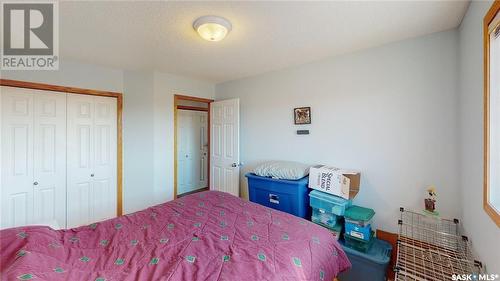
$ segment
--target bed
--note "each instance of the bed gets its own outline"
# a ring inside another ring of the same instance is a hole
[[[207,191],[187,196],[134,213],[98,223],[67,230],[56,230],[42,226],[18,227],[0,231],[0,246],[1,254],[0,267],[2,280],[95,280],[99,281],[160,280],[332,280],[341,272],[348,269],[351,265],[340,245],[336,242],[329,231],[306,220],[247,201],[223,192]]]

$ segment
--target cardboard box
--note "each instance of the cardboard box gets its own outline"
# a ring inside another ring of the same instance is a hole
[[[309,179],[309,188],[316,189],[331,194],[347,199],[353,199],[359,191],[360,179],[360,173],[356,171],[348,170],[322,165],[318,165],[310,168]]]

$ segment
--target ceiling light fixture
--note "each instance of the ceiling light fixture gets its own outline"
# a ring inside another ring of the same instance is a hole
[[[210,41],[220,41],[225,38],[227,34],[231,31],[232,27],[231,23],[226,19],[221,17],[215,16],[204,16],[194,20],[193,27],[203,39]]]

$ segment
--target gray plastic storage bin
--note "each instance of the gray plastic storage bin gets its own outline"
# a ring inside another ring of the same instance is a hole
[[[390,259],[392,247],[388,242],[374,238],[373,246],[365,253],[349,248],[344,245],[345,241],[339,241],[352,264],[352,268],[349,270],[340,274],[338,279],[342,281],[386,281],[386,272]]]

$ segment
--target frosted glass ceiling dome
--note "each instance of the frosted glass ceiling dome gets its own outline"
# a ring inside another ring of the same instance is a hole
[[[232,26],[230,22],[226,19],[221,17],[215,16],[204,16],[194,20],[193,27],[204,40],[215,42],[220,41],[224,39],[231,30]]]

